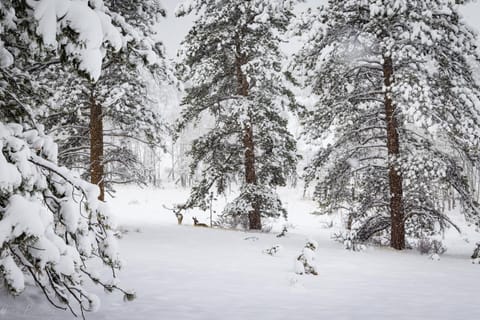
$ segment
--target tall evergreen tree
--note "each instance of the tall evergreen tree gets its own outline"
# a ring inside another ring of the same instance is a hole
[[[4,122],[21,122],[34,123],[37,110],[32,106],[38,106],[46,96],[46,92],[33,79],[28,71],[42,60],[46,54],[39,49],[39,40],[36,34],[36,26],[32,23],[32,18],[27,9],[25,1],[3,1],[0,5],[0,104],[0,119]]]
[[[390,232],[390,246],[399,250],[405,248],[405,234],[416,237],[437,232],[453,222],[437,204],[441,199],[441,191],[453,189],[461,199],[466,218],[479,225],[480,215],[464,169],[478,164],[479,112],[480,89],[472,74],[471,62],[477,63],[476,36],[464,23],[458,13],[458,4],[445,0],[358,1],[344,0],[331,0],[326,7],[307,13],[298,23],[299,30],[306,35],[305,45],[296,57],[297,67],[306,77],[306,84],[318,98],[318,103],[304,114],[305,131],[310,138],[324,143],[306,171],[307,183],[316,183],[315,197],[331,212],[347,207],[349,224],[354,230],[358,241],[364,241],[379,233]]]
[[[43,97],[36,89],[41,88],[31,77],[31,69],[49,63],[41,59],[48,54],[75,65],[79,69],[97,80],[101,70],[102,52],[109,47],[108,43],[118,48],[120,35],[103,10],[93,10],[86,2],[54,1],[19,1],[1,0],[0,5],[0,281],[4,284],[1,289],[13,295],[20,295],[32,282],[51,304],[58,308],[84,316],[84,311],[95,310],[98,306],[97,298],[87,290],[85,284],[88,279],[109,291],[118,290],[125,292],[127,299],[133,296],[116,285],[115,274],[120,265],[114,234],[114,225],[106,206],[97,200],[98,188],[80,179],[71,171],[57,165],[57,146],[43,131],[43,127],[34,121]],[[106,273],[101,276],[91,267],[99,262],[111,270],[111,277]]]
[[[55,90],[52,94],[49,111],[45,113],[43,118],[48,130],[57,136],[60,149],[59,160],[62,164],[80,169],[85,177],[102,189],[100,197],[103,201],[105,187],[112,189],[112,184],[127,183],[141,183],[148,180],[146,171],[137,155],[129,148],[128,140],[139,141],[152,148],[161,145],[165,125],[160,114],[158,101],[152,98],[151,91],[156,89],[169,78],[168,67],[164,58],[162,43],[156,37],[153,27],[166,13],[158,0],[143,1],[131,0],[122,2],[104,1],[106,9],[112,17],[112,23],[122,31],[123,45],[120,53],[107,53],[104,59],[104,66],[102,74],[97,82],[65,70],[60,66],[52,66],[37,76],[47,83],[56,82]],[[64,73],[63,77],[57,76]]]
[[[278,216],[282,213],[286,214],[275,192],[274,187],[285,185],[287,177],[294,175],[297,157],[295,141],[287,129],[285,106],[294,106],[295,102],[291,92],[286,88],[281,66],[282,56],[279,50],[280,36],[286,29],[292,14],[292,1],[263,1],[253,0],[205,1],[186,1],[177,11],[178,17],[194,12],[200,15],[184,41],[181,53],[183,61],[178,67],[180,78],[189,83],[183,103],[184,107],[177,127],[178,131],[207,117],[214,118],[214,125],[204,135],[193,141],[190,152],[192,159],[191,171],[202,170],[201,178],[194,186],[185,207],[207,208],[207,197],[214,188],[216,193],[224,193],[227,185],[232,182],[238,182],[241,187],[239,196],[225,208],[224,214],[230,217],[247,218],[249,229],[262,229],[261,216]]]

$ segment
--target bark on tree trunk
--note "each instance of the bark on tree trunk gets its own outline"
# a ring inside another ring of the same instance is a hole
[[[93,88],[90,98],[90,169],[91,183],[97,185],[100,190],[99,200],[104,201],[105,196],[104,177],[104,169],[103,162],[104,154],[103,146],[104,148],[103,135],[103,124],[102,107],[96,102]]]
[[[251,126],[246,126],[243,141],[245,149],[245,167],[246,183],[249,184],[256,185],[257,181],[255,167],[254,140],[253,142],[253,130]],[[249,228],[256,230],[261,230],[262,226],[261,222],[261,218],[259,206],[258,199],[254,199],[252,205],[253,210],[249,212]]]
[[[384,84],[387,89],[385,94],[384,103],[386,115],[387,129],[387,144],[389,164],[389,177],[390,199],[391,227],[391,247],[398,250],[405,249],[405,228],[403,206],[403,190],[402,186],[403,180],[401,174],[398,173],[391,160],[397,158],[400,152],[399,147],[398,125],[394,113],[395,109],[390,94],[390,90],[393,80],[393,65],[391,57],[384,57],[383,73],[384,77]]]
[[[251,120],[244,124],[243,143],[245,152],[244,157],[246,184],[256,185],[257,181],[255,165],[255,158],[253,134],[253,129]],[[242,96],[248,96],[249,84],[245,75],[242,70],[242,66],[247,62],[245,53],[242,52],[239,38],[237,34],[236,41],[236,55],[235,64],[238,87],[238,94]],[[258,230],[262,229],[260,209],[258,199],[253,199],[253,203],[251,205],[253,209],[248,213],[249,223],[249,229]]]

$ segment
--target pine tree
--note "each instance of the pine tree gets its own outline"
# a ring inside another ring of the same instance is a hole
[[[63,70],[58,66],[53,66],[37,76],[47,83],[56,82],[55,90],[50,101],[50,110],[43,117],[49,131],[57,135],[60,148],[59,160],[63,164],[81,169],[84,177],[100,187],[101,191],[100,199],[104,198],[105,187],[111,190],[114,184],[135,183],[143,183],[149,180],[147,170],[130,147],[129,141],[138,141],[150,148],[161,146],[165,125],[160,114],[158,102],[152,96],[152,91],[169,79],[169,70],[163,55],[163,48],[161,42],[154,39],[153,25],[166,14],[158,1],[136,1],[105,1],[105,6],[112,17],[112,23],[122,31],[123,47],[119,53],[107,53],[104,59],[104,67],[101,77],[96,81]],[[64,77],[57,76],[64,73]],[[65,81],[66,76],[70,81]]]
[[[5,122],[29,122],[34,123],[37,110],[32,106],[41,104],[47,93],[34,81],[29,73],[29,69],[37,63],[41,54],[35,34],[35,28],[31,23],[31,18],[27,12],[25,2],[21,1],[1,1],[0,6],[0,110],[0,119]]]
[[[180,16],[194,12],[200,15],[183,43],[182,55],[183,63],[178,66],[180,78],[189,83],[183,103],[184,107],[177,128],[178,132],[190,125],[208,118],[212,119],[213,125],[205,134],[193,141],[190,152],[192,158],[191,173],[201,169],[201,177],[192,189],[191,195],[184,208],[193,207],[208,208],[207,198],[213,188],[217,194],[224,193],[229,183],[236,182],[240,183],[240,195],[225,208],[223,215],[237,219],[248,219],[249,229],[262,229],[261,216],[279,217],[280,213],[286,214],[275,192],[274,187],[285,185],[287,177],[294,175],[296,162],[296,143],[287,129],[285,106],[295,104],[292,94],[285,85],[284,76],[281,69],[282,56],[279,50],[280,34],[285,31],[292,14],[291,9],[292,1],[246,1],[242,0],[222,1],[188,1],[179,7],[176,15]]]
[[[85,312],[98,308],[98,299],[85,288],[88,279],[109,291],[120,290],[130,299],[134,296],[118,287],[115,280],[107,275],[100,276],[91,266],[99,262],[111,270],[113,278],[120,265],[114,234],[114,225],[110,217],[107,206],[97,200],[99,192],[97,187],[82,180],[68,169],[57,165],[57,145],[43,131],[43,126],[35,122],[35,117],[42,108],[43,88],[31,78],[31,70],[50,63],[42,58],[53,56],[55,61],[69,62],[96,80],[101,72],[102,51],[109,47],[108,43],[118,48],[120,35],[110,22],[108,16],[101,10],[94,11],[86,2],[49,1],[7,1],[0,2],[0,281],[6,285],[2,287],[13,295],[21,295],[28,283],[34,283],[50,303],[56,307],[83,316]]]
[[[306,84],[318,98],[318,103],[303,115],[307,136],[323,144],[306,171],[306,182],[316,184],[315,198],[329,211],[346,210],[349,216],[347,226],[355,230],[357,240],[364,241],[379,233],[390,232],[390,245],[396,249],[405,249],[405,235],[420,237],[438,232],[437,222],[441,229],[453,224],[438,204],[444,191],[453,189],[460,198],[466,218],[478,225],[480,221],[478,206],[473,200],[473,191],[469,186],[465,168],[474,165],[478,159],[479,111],[477,102],[480,95],[478,84],[473,77],[471,63],[478,61],[475,44],[476,36],[464,23],[458,13],[458,5],[445,0],[419,1],[343,1],[331,0],[326,7],[308,13],[298,22],[298,30],[305,32],[305,45],[296,58],[297,68],[306,76]]]

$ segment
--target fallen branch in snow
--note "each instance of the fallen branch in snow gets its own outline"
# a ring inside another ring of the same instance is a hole
[[[285,226],[284,226],[280,234],[276,235],[277,239],[278,238],[286,236],[286,234],[288,231],[287,227]]]
[[[280,245],[274,245],[273,247],[263,250],[263,253],[273,256],[274,256],[280,251],[281,247]]]

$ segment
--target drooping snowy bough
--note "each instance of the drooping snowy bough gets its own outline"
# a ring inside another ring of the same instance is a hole
[[[83,284],[87,278],[102,285],[109,291],[119,289],[113,279],[100,279],[89,267],[94,259],[100,261],[112,269],[113,275],[120,265],[113,232],[114,224],[104,203],[98,201],[98,187],[79,179],[69,170],[56,165],[56,146],[50,138],[35,130],[24,131],[19,124],[0,125],[0,224],[0,277],[5,282],[10,293],[16,296],[24,291],[27,277],[34,281],[52,304],[59,308],[73,310],[78,307],[81,313],[97,308],[97,298],[84,289]]]
[[[52,305],[84,317],[84,311],[93,311],[99,306],[98,298],[84,288],[89,279],[109,291],[120,290],[129,301],[135,295],[118,287],[115,279],[120,263],[114,237],[114,224],[104,203],[97,200],[99,193],[98,187],[84,181],[68,169],[57,165],[57,146],[43,131],[43,127],[35,122],[35,114],[40,109],[42,98],[30,74],[31,69],[56,60],[70,64],[94,81],[100,76],[103,56],[109,46],[116,50],[121,47],[121,35],[113,25],[101,0],[93,2],[62,0],[33,0],[23,1],[1,0],[0,5],[0,280],[10,295],[18,295],[27,290],[39,289]],[[96,271],[101,264],[111,270],[110,276],[100,277]],[[47,52],[54,60],[42,61]],[[29,283],[34,283],[36,287],[27,288]]]

